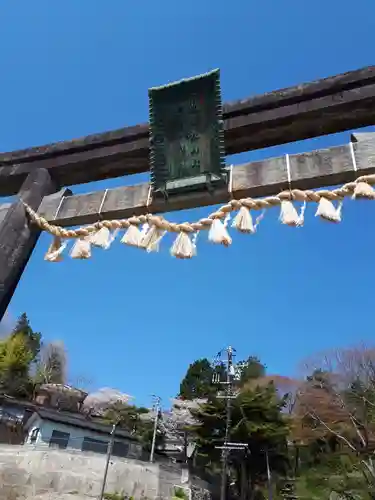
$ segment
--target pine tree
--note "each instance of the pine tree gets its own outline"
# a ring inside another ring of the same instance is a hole
[[[197,360],[190,365],[185,376],[180,385],[179,398],[190,400],[210,397],[217,390],[213,384],[213,375],[214,371],[207,358]]]
[[[150,451],[153,437],[154,427],[154,413],[143,407],[139,407],[121,402],[118,402],[111,405],[104,413],[102,418],[107,423],[114,424],[115,422],[118,426],[127,430],[131,433],[139,438],[143,445],[144,451]],[[164,434],[160,425],[158,425],[156,437],[156,448],[162,446],[164,438]],[[158,417],[160,422],[161,416],[160,409]]]
[[[12,332],[12,336],[15,336],[19,334],[23,335],[26,341],[26,344],[32,356],[32,361],[36,360],[39,354],[41,346],[41,333],[38,332],[34,332],[30,325],[30,323],[26,313],[22,313],[18,319],[15,327]]]
[[[230,441],[246,443],[249,450],[245,457],[237,452],[232,452],[230,456],[230,467],[236,479],[236,484],[240,489],[241,476],[244,472],[249,479],[251,487],[254,491],[257,484],[264,484],[267,480],[267,471],[266,452],[268,456],[271,472],[285,474],[288,467],[287,435],[289,430],[286,419],[282,412],[284,402],[278,397],[274,385],[271,383],[266,386],[244,389],[232,402]],[[225,402],[221,399],[213,399],[192,412],[199,424],[190,428],[195,435],[198,451],[198,460],[210,466],[215,470],[220,470],[220,451],[214,447],[222,444],[224,440],[226,419]]]
[[[0,342],[0,392],[16,397],[29,397],[32,392],[32,384],[29,375],[29,370],[32,359],[32,355],[29,349],[25,336],[19,333],[12,335],[6,339]]]
[[[262,377],[264,377],[266,372],[266,368],[256,356],[251,356],[246,360],[238,363],[237,365],[239,368],[240,374],[239,385],[242,386],[248,381]]]

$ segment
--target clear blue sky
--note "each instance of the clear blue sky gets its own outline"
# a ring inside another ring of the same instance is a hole
[[[94,387],[113,386],[135,396],[138,404],[148,404],[152,393],[160,394],[166,400],[177,393],[179,382],[190,362],[199,357],[211,357],[229,342],[236,347],[240,358],[256,353],[272,372],[292,374],[300,359],[315,351],[374,338],[372,306],[375,265],[375,205],[349,202],[345,205],[343,224],[334,227],[314,219],[314,207],[308,209],[306,227],[296,230],[277,223],[278,211],[269,211],[256,236],[234,235],[234,243],[228,250],[207,244],[200,235],[198,258],[184,262],[169,257],[170,238],[165,241],[159,254],[148,254],[116,244],[109,251],[96,251],[93,260],[80,262],[67,259],[59,265],[44,263],[43,256],[50,239],[43,235],[12,301],[9,312],[14,317],[26,310],[34,328],[41,331],[46,340],[63,339],[69,354],[71,380],[84,375]],[[1,97],[0,150],[5,151],[73,138],[148,121],[147,88],[221,67],[223,100],[228,101],[374,64],[375,1],[319,0],[239,0],[139,1],[113,0],[17,1],[3,0],[0,5],[0,39]],[[234,162],[302,151],[349,142],[348,133],[227,158]],[[136,182],[129,178],[74,187],[76,193]],[[210,211],[205,209],[169,215],[174,220],[194,219]]]

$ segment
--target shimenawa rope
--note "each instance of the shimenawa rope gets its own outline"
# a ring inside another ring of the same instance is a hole
[[[195,222],[173,223],[159,215],[148,214],[117,220],[100,220],[94,224],[74,229],[67,229],[50,223],[24,203],[25,208],[32,222],[37,225],[40,229],[49,233],[56,238],[45,256],[48,261],[60,261],[62,251],[58,250],[64,245],[60,241],[67,239],[77,239],[84,243],[86,250],[83,255],[70,255],[74,258],[89,258],[91,254],[88,247],[92,244],[107,249],[114,238],[110,233],[111,230],[127,229],[121,242],[151,251],[157,251],[160,240],[166,232],[179,233],[176,241],[171,250],[172,255],[181,258],[190,258],[196,254],[195,242],[197,233],[203,230],[209,230],[209,241],[229,246],[232,241],[222,220],[228,221],[229,214],[234,211],[239,211],[233,222],[232,226],[244,233],[254,233],[263,215],[263,212],[253,225],[251,211],[266,210],[272,207],[281,205],[280,219],[282,223],[292,226],[303,226],[303,210],[299,215],[293,205],[294,200],[301,203],[313,202],[318,203],[317,216],[332,222],[341,222],[341,209],[344,198],[349,197],[375,200],[375,192],[372,187],[375,183],[375,174],[359,177],[354,181],[332,190],[308,190],[290,189],[273,196],[257,199],[249,198],[233,199],[208,216]],[[134,230],[138,232],[135,239],[125,238],[130,231],[134,236]],[[98,238],[98,233],[103,229],[102,238]],[[138,231],[140,225],[144,225],[144,231]],[[193,241],[189,238],[194,232]],[[337,207],[332,203],[338,201]]]

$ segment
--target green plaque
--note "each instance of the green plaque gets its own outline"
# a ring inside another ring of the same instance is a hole
[[[150,147],[151,179],[154,192],[168,194],[204,189],[220,184],[225,184],[227,180],[225,165],[225,158],[219,69],[209,73],[160,87],[149,89],[150,121]]]

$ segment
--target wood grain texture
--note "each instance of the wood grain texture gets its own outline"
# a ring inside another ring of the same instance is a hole
[[[8,207],[5,216],[0,223],[0,321],[7,308],[15,289],[24,270],[39,236],[40,232],[35,226],[29,223],[24,207],[21,201],[16,201]],[[29,174],[20,191],[19,196],[27,203],[36,210],[44,196],[52,193],[55,189],[55,185],[50,176],[48,171],[44,169],[39,169]]]
[[[358,171],[355,173],[349,145],[341,146],[290,156],[292,188],[309,189],[331,186],[352,181],[358,176],[375,173],[375,133],[366,139],[353,143]],[[217,190],[212,194],[205,192],[170,197],[168,201],[158,199],[153,202],[150,207],[146,207],[149,183],[124,187],[108,190],[101,214],[104,219],[128,217],[148,212],[159,213],[225,203],[230,199],[228,191],[223,189]],[[289,187],[285,156],[246,164],[233,167],[233,198],[249,197],[259,197],[275,194]],[[96,222],[98,218],[98,213],[105,191],[99,191],[94,193],[65,197],[55,222],[61,226],[81,225]],[[39,208],[38,212],[52,222],[56,212],[56,207],[51,207],[50,197],[45,197]]]
[[[11,207],[11,205],[10,203],[7,203],[0,205],[0,224],[5,217],[9,208]]]
[[[261,148],[374,124],[375,92],[375,66],[355,71],[245,99],[224,105],[225,139],[226,154],[238,153],[253,149]],[[71,185],[148,171],[149,167],[149,153],[148,124],[143,124],[69,141],[8,153],[0,153],[0,195],[15,194],[26,177],[36,166],[48,169],[55,180],[61,185]]]

